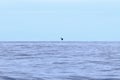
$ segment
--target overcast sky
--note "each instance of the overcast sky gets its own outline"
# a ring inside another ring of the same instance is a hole
[[[59,41],[60,37],[62,36],[64,37],[66,41],[120,41],[120,0],[1,0],[0,3],[0,41],[22,41],[26,40],[35,41]]]

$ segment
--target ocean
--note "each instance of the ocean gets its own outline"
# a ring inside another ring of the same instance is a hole
[[[0,80],[120,80],[120,42],[89,42],[71,41],[39,41],[24,41],[26,42],[18,41],[14,42],[14,41],[6,42],[0,42]]]

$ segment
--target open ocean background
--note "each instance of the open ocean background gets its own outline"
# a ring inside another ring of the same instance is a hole
[[[21,42],[17,41],[19,42],[0,42],[0,80],[120,80],[120,42],[77,42],[63,41],[59,42],[55,41],[51,42],[50,41],[32,42]]]

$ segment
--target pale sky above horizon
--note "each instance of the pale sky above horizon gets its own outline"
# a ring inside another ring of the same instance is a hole
[[[61,36],[63,36],[64,37],[66,41],[120,41],[120,36],[119,38],[120,32],[120,0],[5,0],[1,0],[0,3],[0,41],[29,41],[59,41]]]

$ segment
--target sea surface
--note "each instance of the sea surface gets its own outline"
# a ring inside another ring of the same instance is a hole
[[[80,42],[64,41],[58,42],[52,41],[54,42],[46,41],[37,42],[33,41],[29,42],[25,41],[26,42],[22,42],[16,41],[18,42],[0,42],[0,80],[120,80],[120,42]]]

